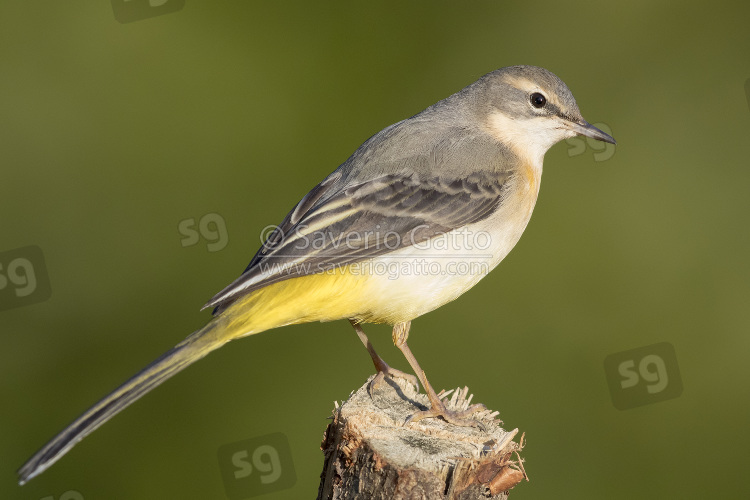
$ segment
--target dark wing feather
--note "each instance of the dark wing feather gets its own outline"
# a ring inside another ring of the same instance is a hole
[[[318,273],[328,269],[361,261],[421,242],[465,225],[480,221],[490,215],[501,202],[509,173],[495,173],[485,175],[475,174],[462,179],[432,178],[419,180],[416,175],[407,176],[394,174],[386,175],[336,191],[334,186],[339,178],[334,174],[306,195],[269,237],[241,276],[209,301],[204,307],[216,307],[215,314],[244,294],[276,282],[299,276]]]

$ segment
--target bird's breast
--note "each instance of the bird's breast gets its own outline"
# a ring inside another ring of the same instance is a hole
[[[455,299],[470,289],[500,263],[518,242],[530,219],[538,195],[542,170],[531,163],[519,169],[511,179],[504,200],[491,215],[483,220],[454,230],[420,244],[407,247],[377,258],[375,263],[370,262],[362,264],[368,277],[365,286],[368,308],[356,317],[362,320],[389,323],[413,319]]]

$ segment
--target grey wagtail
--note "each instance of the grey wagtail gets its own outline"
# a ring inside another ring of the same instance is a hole
[[[461,296],[499,263],[517,243],[529,221],[538,196],[544,154],[555,143],[578,134],[614,144],[614,138],[585,122],[569,89],[556,75],[537,66],[511,66],[494,71],[414,116],[387,127],[367,140],[341,165],[300,200],[264,242],[242,275],[203,306],[213,308],[213,317],[203,329],[199,329],[89,409],[43,447],[18,471],[21,485],[46,469],[88,434],[163,381],[229,341],[289,324],[349,319],[371,356],[381,381],[383,376],[407,376],[393,369],[378,356],[360,326],[364,323],[393,324],[393,341],[404,354],[429,397],[431,408],[414,414],[409,421],[435,416],[458,425],[473,425],[471,414],[484,406],[477,404],[462,412],[449,411],[439,399],[406,343],[412,320]]]

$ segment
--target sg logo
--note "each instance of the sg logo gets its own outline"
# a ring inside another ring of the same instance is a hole
[[[622,410],[679,397],[682,392],[682,384],[674,346],[665,342],[609,355],[605,360],[604,365],[613,405],[618,409]]]
[[[40,500],[84,500],[84,496],[80,492],[73,490],[68,490],[60,495],[57,499],[53,496],[44,497]]]
[[[615,145],[596,140],[588,137],[575,136],[567,139],[565,142],[569,145],[568,152],[569,157],[577,156],[582,154],[589,148],[595,151],[593,156],[595,161],[604,161],[609,159],[614,155],[615,149]],[[593,125],[611,136],[612,134],[611,128],[605,123],[595,123]]]
[[[218,214],[214,213],[210,213],[203,216],[198,223],[198,229],[196,230],[196,220],[193,218],[182,220],[178,225],[178,230],[184,237],[181,241],[182,247],[192,246],[198,243],[202,235],[208,242],[206,245],[209,252],[215,252],[224,249],[228,242],[228,237],[225,220]]]
[[[122,23],[127,23],[178,11],[184,7],[185,0],[111,0],[114,13],[116,20]]]
[[[40,248],[36,246],[27,246],[0,253],[0,311],[44,301],[50,297],[51,291],[43,254]]]
[[[227,497],[231,500],[239,500],[292,487],[296,481],[296,477],[289,447],[286,437],[280,433],[272,434],[221,446],[218,451],[218,460]]]

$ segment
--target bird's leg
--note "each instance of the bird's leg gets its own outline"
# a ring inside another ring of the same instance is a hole
[[[377,374],[370,384],[370,391],[374,390],[383,380],[385,375],[402,378],[406,380],[419,389],[419,384],[418,379],[414,375],[408,374],[400,370],[390,367],[376,352],[369,339],[363,330],[360,324],[350,319],[350,321],[360,339],[370,355],[376,370]]]
[[[446,421],[455,425],[463,426],[484,427],[481,423],[476,420],[470,418],[473,413],[487,408],[482,404],[475,404],[462,411],[452,411],[447,409],[442,401],[437,395],[427,379],[425,373],[421,368],[407,344],[407,340],[411,322],[395,323],[393,331],[393,339],[394,343],[402,352],[410,364],[426,391],[432,407],[428,410],[416,412],[404,421],[404,425],[426,418],[435,417],[441,417]]]

